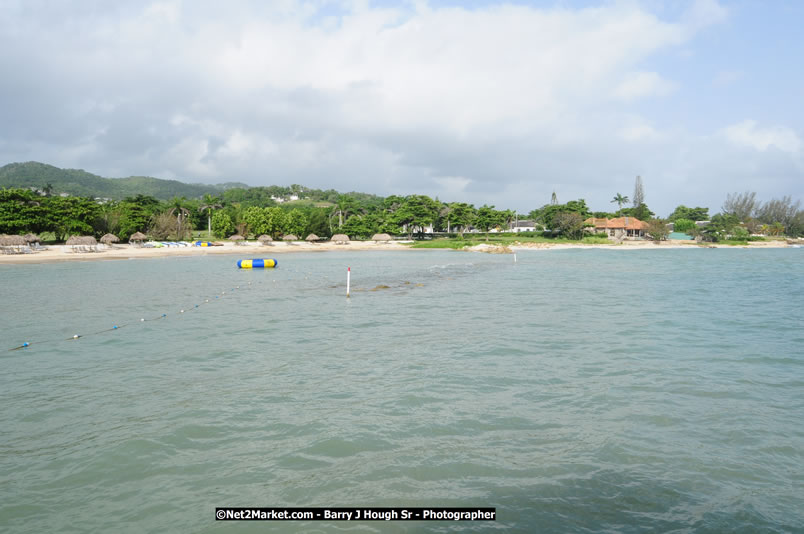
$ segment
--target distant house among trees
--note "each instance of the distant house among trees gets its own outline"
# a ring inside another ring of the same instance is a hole
[[[602,218],[591,218],[584,220],[585,224],[591,225],[595,228],[591,229],[594,233],[602,234],[606,234],[608,238],[613,240],[628,239],[636,239],[645,238],[648,224],[634,217],[627,216],[612,219]]]
[[[286,197],[274,195],[271,195],[270,198],[276,202],[281,204],[282,203],[290,201],[294,201],[299,200],[300,197],[296,194],[290,194],[290,195]]]
[[[518,220],[510,224],[509,231],[514,233],[527,232],[531,232],[536,231],[536,223],[532,220]]]

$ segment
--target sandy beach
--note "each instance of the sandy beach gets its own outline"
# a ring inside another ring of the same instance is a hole
[[[0,254],[0,264],[13,264],[46,263],[70,261],[119,260],[171,257],[223,255],[239,255],[245,258],[269,258],[277,254],[300,252],[320,252],[336,250],[409,250],[408,246],[402,242],[353,241],[347,244],[338,245],[330,242],[319,243],[297,242],[276,242],[265,247],[258,242],[247,242],[239,244],[225,241],[223,246],[209,247],[185,246],[176,246],[152,248],[124,244],[111,246],[97,245],[97,252],[75,252],[71,246],[63,245],[50,245],[46,250],[25,254]]]
[[[410,250],[409,242],[397,241],[389,242],[353,241],[347,244],[295,242],[276,242],[266,247],[257,242],[249,242],[238,244],[227,242],[222,246],[214,247],[194,247],[196,246],[150,248],[124,244],[111,247],[99,244],[97,252],[76,252],[68,245],[51,245],[45,250],[27,254],[0,254],[0,264],[29,264],[73,261],[116,260],[192,256],[225,255],[239,255],[245,258],[270,257],[277,254],[301,252],[394,250]],[[621,244],[611,244],[593,245],[558,243],[515,243],[504,248],[493,244],[483,244],[467,249],[471,252],[482,252],[503,253],[527,250],[536,250],[592,248],[599,249],[628,250],[662,249],[717,248],[782,248],[790,246],[784,241],[753,242],[746,246],[719,245],[710,243],[699,245],[692,241],[681,241],[663,242],[659,244],[649,241],[626,241]]]

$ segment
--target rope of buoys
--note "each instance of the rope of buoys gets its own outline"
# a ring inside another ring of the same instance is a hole
[[[87,334],[75,334],[68,338],[58,338],[35,341],[27,341],[18,346],[8,349],[8,351],[14,351],[31,347],[33,345],[39,345],[61,341],[66,341],[77,340],[85,337],[97,335],[118,330],[122,328],[140,323],[155,321],[167,318],[169,314],[163,313],[157,316],[149,318],[142,317],[138,321],[122,324],[114,324],[112,327]],[[207,304],[220,297],[227,294],[225,290],[219,295],[214,295],[214,299],[209,298],[205,298],[203,302],[194,305],[185,309],[180,309],[178,313],[183,314],[198,309],[202,304]],[[241,285],[230,288],[231,292],[241,289]],[[247,285],[253,285],[250,280]],[[258,285],[264,282],[258,281]]]

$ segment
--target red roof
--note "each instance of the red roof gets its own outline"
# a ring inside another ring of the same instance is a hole
[[[621,217],[619,218],[610,219],[602,218],[589,218],[584,223],[593,224],[596,229],[614,229],[637,230],[647,230],[648,226],[647,223],[633,217]]]

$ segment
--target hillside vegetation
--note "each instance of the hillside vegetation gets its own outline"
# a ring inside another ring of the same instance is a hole
[[[167,200],[175,197],[198,198],[206,194],[217,195],[230,188],[249,186],[239,183],[231,183],[215,185],[189,184],[174,180],[167,180],[150,177],[138,176],[123,178],[105,178],[82,170],[61,168],[37,162],[13,163],[0,167],[0,188],[29,188],[33,187],[43,190],[49,186],[51,194],[67,193],[72,196],[109,198],[117,200],[138,195],[152,196],[161,200]]]

